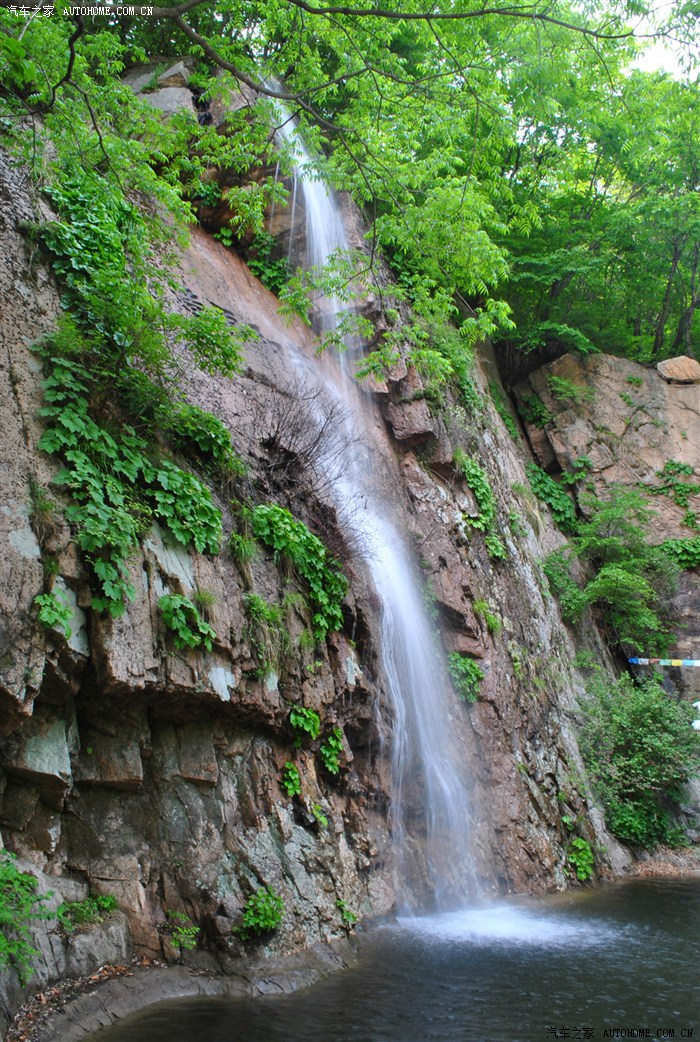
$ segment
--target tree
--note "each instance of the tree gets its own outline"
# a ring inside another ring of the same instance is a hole
[[[653,512],[647,505],[641,492],[636,489],[613,488],[605,501],[590,495],[581,495],[578,499],[588,519],[578,522],[576,532],[566,547],[549,555],[545,562],[545,572],[560,600],[564,617],[574,623],[579,622],[585,609],[590,606],[597,611],[610,636],[612,644],[628,653],[630,649],[644,654],[658,654],[667,649],[670,636],[668,608],[677,577],[677,566],[660,547],[650,546],[645,535]],[[581,561],[585,577],[582,584],[575,579],[573,564]]]
[[[620,267],[600,235],[612,196],[612,150],[600,143],[611,130],[606,110],[617,105],[619,74],[633,51],[632,29],[626,20],[639,6],[603,2],[586,6],[543,2],[460,8],[443,1],[427,9],[414,0],[379,7],[273,0],[257,6],[238,0],[187,0],[153,8],[153,18],[81,17],[34,20],[19,30],[16,17],[0,11],[0,39],[8,84],[5,96],[14,112],[80,113],[94,131],[92,144],[106,152],[110,127],[122,138],[139,136],[138,119],[118,115],[116,78],[122,65],[158,53],[188,53],[197,58],[200,89],[225,89],[227,80],[208,76],[215,70],[227,72],[229,84],[255,88],[256,96],[223,143],[175,120],[179,136],[151,129],[162,147],[161,179],[194,200],[207,165],[227,164],[244,179],[245,167],[270,154],[269,125],[297,116],[324,163],[325,173],[366,207],[374,243],[382,245],[400,278],[398,291],[427,316],[452,316],[470,338],[509,329],[508,306],[502,297],[512,249],[517,264],[510,294],[518,307],[518,289],[527,279],[527,257],[540,261],[551,236],[576,264],[540,285],[546,321],[570,305],[573,293],[583,286],[588,297],[611,299]],[[687,341],[697,306],[696,270],[680,256],[669,276],[672,289],[658,298],[657,327],[665,329],[672,318]],[[239,192],[240,227],[259,229],[274,188],[271,177],[257,183],[255,192]],[[681,273],[687,282],[684,326],[674,310]],[[541,250],[517,250],[541,225]],[[675,18],[679,32],[693,21],[685,7]],[[596,315],[617,313],[613,305],[593,308]]]
[[[652,847],[659,843],[682,844],[686,839],[675,818],[682,795],[682,786],[697,770],[700,763],[700,735],[690,726],[693,712],[689,704],[676,701],[664,691],[656,677],[636,683],[626,675],[614,683],[601,676],[596,676],[590,684],[586,700],[582,702],[584,724],[581,735],[581,746],[583,757],[605,809],[606,822],[611,832],[623,841],[637,846]]]

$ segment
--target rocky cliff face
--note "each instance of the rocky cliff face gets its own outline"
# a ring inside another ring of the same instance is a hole
[[[588,461],[586,476],[598,495],[605,495],[613,486],[638,487],[649,492],[654,515],[650,524],[650,542],[698,537],[700,494],[696,493],[700,455],[700,366],[692,359],[675,359],[660,363],[657,369],[648,369],[628,360],[604,355],[577,357],[567,355],[535,371],[514,390],[527,416],[533,397],[542,403],[539,422],[526,423],[527,434],[538,462],[551,473],[571,472],[582,457]],[[698,659],[700,592],[697,570],[682,571],[672,614],[677,623],[673,658]],[[664,674],[675,687],[696,698],[700,689],[700,670],[672,668]]]
[[[167,931],[167,913],[184,913],[198,924],[226,970],[243,951],[231,934],[247,897],[262,884],[282,894],[287,912],[269,946],[283,953],[344,934],[342,907],[364,916],[387,913],[395,900],[388,818],[392,724],[383,689],[378,603],[357,547],[351,546],[329,500],[322,444],[307,444],[309,399],[290,362],[289,343],[313,356],[314,342],[307,330],[279,322],[274,299],[233,255],[198,230],[181,262],[182,289],[173,304],[186,312],[209,302],[259,329],[261,341],[248,352],[245,372],[232,383],[188,367],[187,397],[221,417],[250,469],[250,488],[260,500],[280,500],[319,534],[341,560],[350,580],[343,631],[312,650],[298,640],[305,623],[292,601],[285,616],[289,642],[278,669],[261,675],[243,597],[252,590],[281,605],[288,579],[264,551],[244,565],[225,552],[213,558],[175,549],[154,526],[130,565],[136,600],[119,620],[91,612],[88,576],[72,541],[57,489],[50,489],[55,464],[36,448],[41,432],[41,371],[30,344],[53,327],[59,308],[58,289],[20,229],[39,206],[20,170],[5,162],[0,168],[0,286],[3,363],[0,388],[1,457],[0,816],[3,843],[70,897],[77,884],[117,896],[138,951],[177,955]],[[575,736],[575,706],[584,682],[574,667],[575,648],[546,589],[537,561],[561,539],[527,488],[523,453],[489,403],[478,417],[448,406],[437,419],[428,409],[415,373],[403,371],[375,392],[379,407],[366,451],[381,459],[400,528],[410,535],[444,648],[476,659],[485,675],[475,705],[452,699],[450,712],[471,776],[474,862],[485,887],[493,891],[532,891],[567,885],[567,814],[596,847],[600,872],[622,868],[625,856],[607,834],[587,792]],[[206,590],[216,638],[211,652],[177,651],[159,618],[156,603],[165,591],[192,595]],[[451,464],[457,447],[482,460],[496,496],[498,533],[507,555],[496,561],[464,518],[478,513],[472,493]],[[336,779],[322,769],[313,743],[295,754],[288,719],[291,703],[302,703],[343,732],[342,770]],[[71,636],[39,626],[32,600],[44,587],[44,563],[49,553],[58,561],[57,585],[72,607]],[[296,756],[305,799],[289,799],[279,782],[289,756]],[[219,504],[231,532],[230,492],[218,489]],[[38,492],[56,502],[50,513],[37,511]],[[57,954],[41,979],[66,971]],[[600,659],[606,656],[592,629],[588,644]]]

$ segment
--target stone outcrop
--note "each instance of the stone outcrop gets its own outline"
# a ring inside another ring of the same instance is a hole
[[[696,359],[685,356],[680,356],[675,358],[664,360],[657,364],[656,369],[663,378],[671,383],[691,384],[700,383],[700,364]]]

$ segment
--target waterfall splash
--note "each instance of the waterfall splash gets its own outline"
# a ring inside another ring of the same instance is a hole
[[[407,910],[430,903],[442,908],[464,904],[476,889],[469,848],[468,803],[464,780],[464,751],[458,748],[450,721],[450,706],[444,657],[429,623],[411,555],[386,513],[387,485],[376,473],[376,453],[358,451],[358,441],[371,446],[381,419],[348,370],[347,352],[311,366],[308,359],[297,357],[294,363],[304,370],[304,380],[323,384],[328,402],[342,403],[343,423],[337,433],[343,473],[331,481],[330,494],[341,522],[363,557],[381,605],[381,659],[387,695],[393,711],[391,824],[398,900]],[[296,157],[294,196],[298,210],[300,196],[303,204],[306,246],[305,267],[323,267],[331,257],[349,250],[345,230],[338,203],[324,182],[311,173],[314,164],[291,118],[286,114],[280,133]],[[319,321],[325,332],[336,327],[343,306],[338,299],[327,299],[321,303]]]

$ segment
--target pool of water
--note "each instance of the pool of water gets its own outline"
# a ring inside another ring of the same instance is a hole
[[[93,1042],[411,1042],[546,1042],[554,1038],[591,1039],[643,1037],[700,1039],[700,880],[656,881],[631,882],[536,900],[502,902],[457,912],[402,920],[370,931],[361,938],[359,964],[295,995],[241,1000],[197,1000],[157,1007],[96,1035]]]

